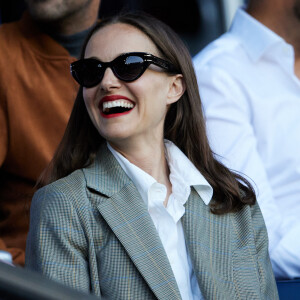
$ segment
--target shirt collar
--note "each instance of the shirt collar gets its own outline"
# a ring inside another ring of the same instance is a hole
[[[213,193],[213,189],[204,177],[194,165],[178,147],[173,143],[171,141],[165,140],[165,145],[167,154],[167,158],[170,170],[170,180],[172,183],[174,177],[176,177],[178,183],[179,179],[184,184],[189,186],[193,186],[206,205],[208,205],[212,197]]]
[[[264,25],[247,13],[243,8],[239,8],[236,13],[233,21],[231,26],[229,30],[230,33],[239,37],[242,42],[245,49],[253,61],[257,61],[262,57],[264,53],[277,44],[287,44],[281,37]]]
[[[187,186],[193,186],[206,205],[208,205],[213,195],[213,189],[207,181],[194,165],[176,145],[170,141],[165,140],[166,155],[170,170],[170,178],[171,184],[176,177],[176,182],[180,182]],[[148,190],[156,181],[154,178],[144,171],[128,161],[127,159],[115,150],[107,143],[109,149],[120,164],[124,171],[133,182],[141,195],[146,204],[148,201]]]

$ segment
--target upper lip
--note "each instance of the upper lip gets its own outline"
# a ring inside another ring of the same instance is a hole
[[[134,104],[135,104],[132,100],[127,97],[120,95],[108,95],[106,96],[105,96],[101,99],[99,103],[99,107],[102,107],[102,104],[105,102],[113,101],[117,100],[121,100],[122,99],[127,100],[133,103]]]

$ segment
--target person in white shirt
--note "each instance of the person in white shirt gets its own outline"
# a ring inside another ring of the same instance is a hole
[[[289,1],[283,0],[251,0],[247,8],[238,9],[229,31],[213,42],[193,58],[206,120],[209,139],[213,150],[226,166],[243,174],[253,183],[268,231],[269,239],[269,250],[274,272],[277,278],[300,278],[300,123],[299,119],[300,111],[300,0]]]
[[[252,187],[244,178],[231,172],[214,158],[208,143],[196,78],[189,52],[177,35],[166,25],[147,15],[129,13],[103,20],[92,31],[83,49],[81,59],[71,64],[72,75],[81,85],[65,135],[48,170],[44,176],[44,183],[50,183],[39,190],[34,196],[31,209],[31,220],[26,252],[26,266],[59,281],[78,289],[93,293],[105,299],[178,299],[189,300],[238,298],[238,294],[250,299],[278,299],[275,281],[268,254],[267,233]]]

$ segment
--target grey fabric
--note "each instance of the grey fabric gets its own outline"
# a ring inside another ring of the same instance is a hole
[[[96,160],[90,167],[76,171],[70,175],[39,190],[34,196],[31,208],[31,220],[26,252],[26,267],[40,272],[53,279],[80,290],[93,293],[105,299],[181,299],[178,287],[166,254],[146,207],[137,190],[108,149],[104,144],[100,150]],[[218,216],[212,214],[193,188],[186,206],[186,212],[182,220],[186,241],[202,294],[206,300],[213,299],[278,299],[276,286],[267,250],[268,246],[266,229],[258,205],[244,207],[240,212]]]
[[[48,34],[57,42],[69,52],[70,56],[75,57],[79,60],[82,48],[82,47],[87,37],[89,32],[91,31],[92,27],[89,28],[81,32],[73,34],[74,35],[62,35],[56,34],[52,32],[45,32]]]

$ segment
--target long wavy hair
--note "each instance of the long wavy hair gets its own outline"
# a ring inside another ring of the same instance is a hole
[[[249,182],[238,174],[232,172],[218,161],[214,156],[208,142],[205,124],[197,82],[191,58],[188,50],[180,38],[170,27],[151,16],[141,13],[124,13],[103,20],[94,27],[89,34],[83,46],[81,57],[83,59],[87,44],[95,32],[111,24],[122,23],[133,26],[149,37],[156,46],[163,58],[171,62],[183,76],[186,86],[186,90],[181,98],[170,106],[165,119],[164,130],[164,137],[174,143],[183,152],[202,174],[213,188],[213,199],[210,203],[210,209],[215,214],[222,214],[239,210],[245,205],[253,205],[256,200],[254,191]],[[105,142],[92,123],[85,106],[83,98],[82,88],[80,86],[75,102],[65,133],[50,164],[41,177],[38,186],[40,187],[68,175],[78,169],[86,167],[93,163],[100,145]]]

